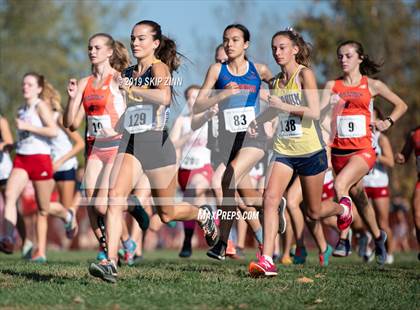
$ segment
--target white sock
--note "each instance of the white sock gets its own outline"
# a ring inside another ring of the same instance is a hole
[[[69,211],[68,211],[65,219],[65,223],[69,223],[72,219],[72,213]]]
[[[271,263],[269,264],[274,264],[273,261],[272,257],[271,256],[263,255],[264,258],[269,262]]]

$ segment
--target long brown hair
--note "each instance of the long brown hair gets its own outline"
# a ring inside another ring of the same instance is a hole
[[[59,92],[52,86],[52,84],[47,81],[45,81],[44,87],[40,96],[43,101],[48,101],[48,99],[51,103],[52,110],[55,111],[62,112],[61,100],[61,96]]]

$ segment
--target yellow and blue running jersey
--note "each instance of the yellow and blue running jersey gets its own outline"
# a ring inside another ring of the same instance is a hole
[[[279,121],[277,129],[277,136],[273,147],[275,152],[281,155],[288,156],[302,156],[312,154],[321,150],[324,148],[319,122],[309,118],[282,112],[278,117]],[[302,105],[302,89],[298,80],[299,78],[299,73],[305,66],[299,65],[299,66],[288,82],[284,87],[280,87],[280,75],[277,76],[274,82],[273,94],[280,97],[285,103],[296,105]]]

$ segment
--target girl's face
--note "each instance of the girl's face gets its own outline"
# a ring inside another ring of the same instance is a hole
[[[153,39],[153,32],[151,27],[147,25],[142,24],[134,27],[131,34],[131,48],[133,56],[137,59],[142,59],[154,55],[155,50],[159,47],[160,41]]]
[[[295,61],[295,57],[298,52],[299,52],[299,49],[287,36],[279,35],[275,37],[274,37],[272,41],[272,51],[273,57],[278,65],[283,66],[291,62],[291,61]]]
[[[27,75],[29,76],[24,77],[22,84],[22,92],[23,96],[25,99],[29,99],[38,98],[42,91],[42,89],[38,84],[36,77],[35,77],[31,75]]]
[[[244,35],[242,31],[236,28],[231,28],[224,32],[223,41],[223,46],[225,51],[228,58],[229,59],[234,59],[240,56],[245,55],[246,50],[249,46],[249,42],[245,42],[244,39]]]
[[[192,88],[192,89],[188,91],[187,97],[187,101],[188,105],[190,111],[192,111],[193,106],[197,98],[199,91],[198,89],[194,88]]]
[[[339,48],[338,55],[338,60],[340,65],[343,72],[346,73],[352,72],[357,69],[358,70],[362,61],[362,59],[360,59],[359,55],[356,50],[356,47],[350,44],[346,45],[343,45],[343,46]]]
[[[215,58],[216,63],[222,63],[226,62],[228,58],[225,51],[223,47],[221,47],[217,50]]]
[[[104,37],[98,36],[93,38],[89,41],[88,50],[88,55],[90,60],[93,65],[96,65],[102,63],[106,61],[109,61],[109,59],[112,55],[113,51],[110,47],[106,45],[108,39]]]

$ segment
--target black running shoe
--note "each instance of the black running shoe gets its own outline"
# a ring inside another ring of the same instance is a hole
[[[117,269],[115,265],[112,261],[106,260],[101,261],[103,262],[97,263],[92,263],[89,268],[89,272],[92,276],[100,278],[105,281],[113,283],[116,283],[117,277]]]
[[[140,200],[134,195],[133,195],[129,198],[134,205],[133,209],[129,212],[136,220],[143,231],[147,230],[149,226],[150,220],[149,222],[149,217],[142,206]]]
[[[221,240],[219,240],[214,247],[210,249],[207,253],[207,256],[218,260],[225,260],[225,257],[227,244]]]
[[[204,205],[199,208],[199,218],[198,222],[201,228],[203,229],[208,246],[212,247],[213,246],[218,242],[219,238],[219,231],[217,226],[216,225],[215,221],[211,207],[207,205]]]
[[[385,264],[387,257],[386,245],[385,245],[387,238],[387,234],[383,231],[381,229],[379,239],[375,240],[377,239],[374,240],[375,246],[375,254],[377,263],[381,266],[382,266]]]
[[[179,254],[179,257],[184,258],[186,258],[191,257],[192,253],[192,250],[191,243],[188,243],[184,242],[183,246]]]

